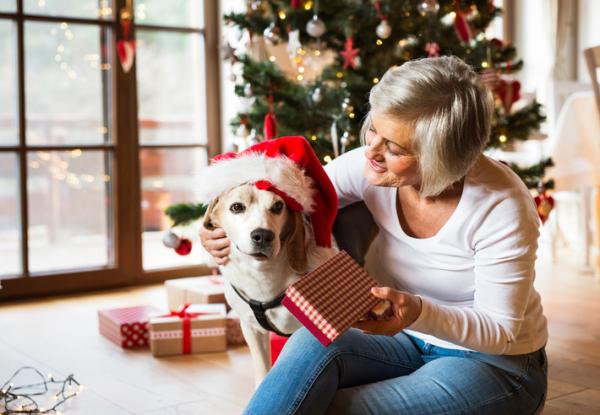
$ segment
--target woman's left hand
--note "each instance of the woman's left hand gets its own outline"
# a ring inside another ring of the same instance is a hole
[[[368,334],[378,334],[392,336],[396,334],[416,321],[420,314],[422,309],[421,299],[417,296],[406,292],[398,291],[388,287],[373,287],[370,292],[376,297],[381,299],[390,301],[393,312],[392,317],[386,320],[363,320],[352,325],[357,328]]]

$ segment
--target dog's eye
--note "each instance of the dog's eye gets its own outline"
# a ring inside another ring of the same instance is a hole
[[[272,213],[278,214],[282,212],[284,205],[282,201],[277,201],[270,209]]]
[[[230,207],[230,211],[236,214],[241,213],[242,213],[245,211],[245,207],[242,203],[236,202],[237,203],[233,203]]]

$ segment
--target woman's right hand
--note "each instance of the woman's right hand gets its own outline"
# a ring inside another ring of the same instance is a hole
[[[230,242],[226,235],[225,231],[221,228],[217,228],[213,230],[209,230],[203,227],[200,232],[200,237],[201,243],[205,250],[214,257],[215,260],[218,265],[225,265],[229,260],[230,246]]]

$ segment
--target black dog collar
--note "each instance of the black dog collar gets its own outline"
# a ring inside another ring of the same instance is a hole
[[[243,301],[247,303],[251,308],[257,321],[265,330],[273,332],[281,336],[288,337],[292,334],[286,334],[281,332],[270,322],[265,313],[268,310],[281,306],[281,301],[285,295],[285,291],[280,294],[274,299],[268,302],[261,302],[251,299],[249,299],[245,296],[233,285],[231,285],[233,289]]]

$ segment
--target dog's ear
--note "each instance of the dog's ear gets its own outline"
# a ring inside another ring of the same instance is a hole
[[[288,227],[290,225],[290,230],[287,238],[286,247],[289,263],[292,270],[298,273],[302,273],[306,272],[307,264],[307,258],[305,242],[305,233],[303,216],[301,212],[296,212],[290,211]]]
[[[215,211],[219,200],[218,196],[210,202],[208,207],[204,216],[203,226],[207,229],[212,230],[218,227],[218,224],[216,220],[216,213]]]

